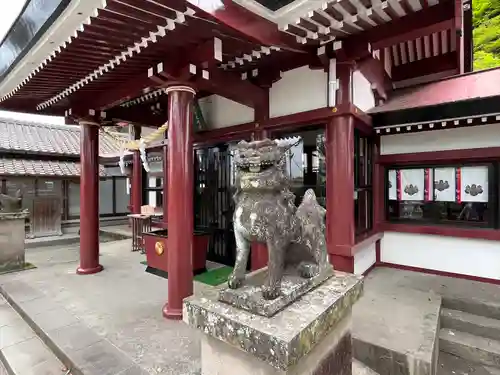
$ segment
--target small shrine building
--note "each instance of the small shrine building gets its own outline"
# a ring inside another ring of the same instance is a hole
[[[210,228],[211,238],[207,258],[224,264],[234,262],[234,240],[232,236],[232,192],[235,172],[231,161],[231,144],[269,137],[291,145],[286,167],[298,200],[306,189],[311,187],[327,210],[327,246],[331,263],[339,270],[364,274],[376,266],[398,267],[496,282],[500,280],[498,184],[500,149],[497,125],[500,115],[495,108],[500,92],[500,69],[472,73],[472,2],[455,0],[337,0],[333,1],[213,0],[53,0],[42,6],[30,0],[0,46],[0,108],[13,111],[65,116],[68,123],[81,126],[81,241],[79,274],[100,273],[98,226],[98,133],[117,125],[131,128],[128,150],[108,157],[130,171],[132,212],[139,213],[144,204],[162,209],[161,227],[168,228],[168,302],[163,313],[170,318],[182,317],[182,299],[193,292],[192,260],[193,236],[184,235],[198,227]],[[267,258],[265,248],[256,245],[252,250],[252,269],[264,266]]]

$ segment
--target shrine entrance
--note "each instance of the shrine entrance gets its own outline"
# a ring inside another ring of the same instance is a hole
[[[230,266],[234,266],[235,256],[235,245],[232,221],[234,209],[234,203],[232,198],[234,177],[232,166],[232,158],[229,143],[195,149],[195,162],[194,211],[195,229],[209,230],[211,234],[207,256],[207,260]]]

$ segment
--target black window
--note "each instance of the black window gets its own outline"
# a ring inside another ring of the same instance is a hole
[[[257,2],[265,7],[270,10],[275,11],[276,11],[292,3],[295,0],[256,0],[256,2]]]
[[[372,189],[373,173],[373,138],[363,137],[355,130],[354,161],[354,181],[355,189],[354,193],[355,205],[355,220],[356,236],[370,231],[373,227],[373,193]]]
[[[462,225],[480,227],[496,227],[497,225],[494,213],[497,202],[498,176],[498,167],[493,164],[475,164],[477,165],[431,166],[426,166],[407,168],[388,168],[386,176],[386,204],[388,220],[393,221],[427,224]]]

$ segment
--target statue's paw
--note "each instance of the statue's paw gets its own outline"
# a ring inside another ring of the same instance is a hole
[[[306,278],[311,278],[315,276],[319,273],[319,267],[315,264],[302,262],[298,267],[298,270],[301,277]]]
[[[276,286],[263,286],[262,288],[262,292],[264,299],[269,300],[273,300],[279,297],[281,291],[280,287]]]
[[[243,283],[243,278],[235,276],[234,274],[231,274],[228,279],[228,284],[229,288],[234,289],[236,289],[240,287]]]

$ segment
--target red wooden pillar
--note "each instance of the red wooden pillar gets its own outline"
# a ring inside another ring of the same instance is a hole
[[[168,177],[164,181],[175,182],[168,184],[168,204],[167,208],[168,232],[168,301],[163,310],[164,316],[169,319],[182,319],[182,307],[183,299],[191,295],[193,291],[192,253],[194,224],[193,211],[193,177],[194,173],[192,136],[193,132],[193,99],[196,92],[192,87],[179,85],[170,87],[166,89],[168,96],[168,119],[169,123],[168,134]]]
[[[132,176],[131,183],[132,213],[137,214],[141,214],[142,198],[142,163],[139,150],[135,150],[133,153]],[[134,126],[134,139],[140,139],[141,133],[141,128],[138,126]]]
[[[348,272],[354,272],[354,255],[352,251],[355,244],[355,228],[354,213],[355,209],[354,190],[354,116],[345,114],[333,118],[326,126],[326,197],[327,211],[326,215],[327,247],[330,261],[337,270]],[[338,107],[346,108],[351,101],[352,95],[352,64],[348,63],[337,64],[337,74],[340,84],[337,94],[336,103]]]
[[[251,270],[257,270],[261,268],[266,267],[268,262],[268,254],[267,245],[263,243],[252,243],[251,248]],[[255,117],[256,121],[260,122],[269,119],[269,87],[266,91],[266,95],[264,99],[263,98],[263,103],[255,108]],[[254,140],[261,140],[269,137],[268,131],[265,129],[261,129],[254,132]]]
[[[168,146],[168,142],[165,142],[165,146],[163,148],[163,189],[162,208],[164,213],[163,218],[164,228],[168,228],[167,223],[168,225],[168,212],[167,214],[168,206],[168,196],[169,192],[168,183],[168,172],[169,168],[168,165],[169,161]]]
[[[354,266],[352,250],[355,243],[354,202],[354,168],[353,164],[354,144],[354,124],[353,117],[349,115],[333,117],[326,129],[326,167],[327,171],[326,190],[327,217],[326,221],[327,239],[327,246],[330,260],[336,269],[347,272],[354,272]]]
[[[77,270],[77,274],[91,274],[99,272],[104,268],[99,263],[99,138],[98,136],[99,124],[88,121],[80,121],[81,133],[81,151],[80,164],[81,168],[80,181],[80,264]]]

